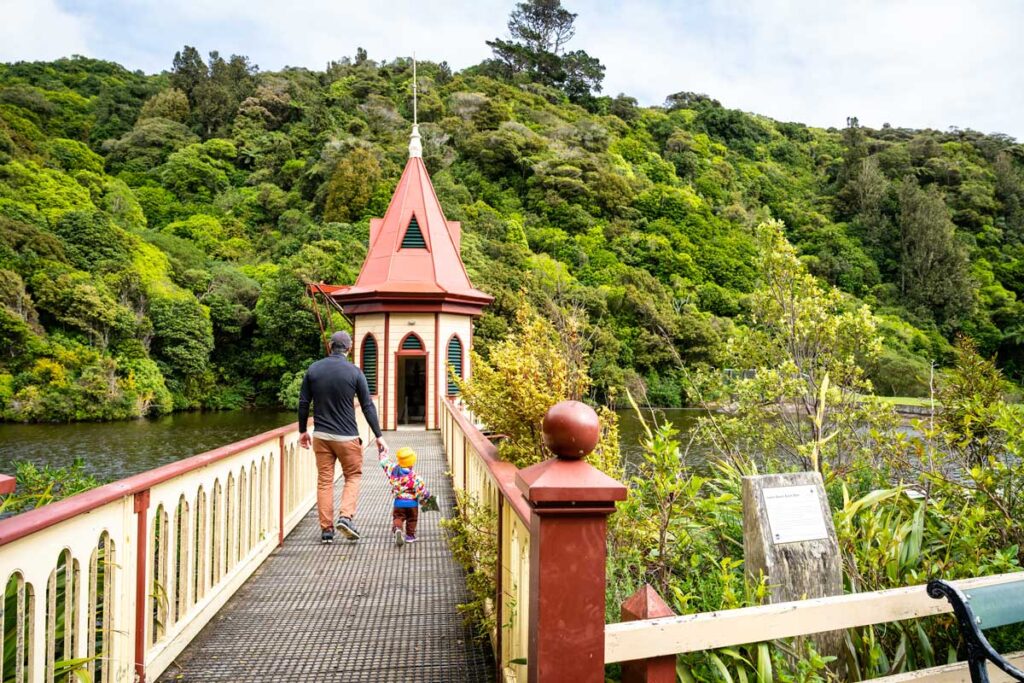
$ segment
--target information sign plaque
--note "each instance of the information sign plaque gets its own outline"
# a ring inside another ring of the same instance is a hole
[[[823,515],[818,487],[809,485],[767,488],[761,489],[771,532],[771,539],[776,544],[799,542],[828,539],[828,532]]]

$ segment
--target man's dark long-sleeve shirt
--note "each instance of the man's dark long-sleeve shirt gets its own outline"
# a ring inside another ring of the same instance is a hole
[[[306,433],[310,402],[312,402],[316,431],[342,436],[358,436],[353,399],[358,398],[363,414],[375,436],[380,437],[381,433],[376,410],[371,400],[366,379],[362,371],[339,353],[316,361],[308,369],[302,382],[298,407],[299,433]]]

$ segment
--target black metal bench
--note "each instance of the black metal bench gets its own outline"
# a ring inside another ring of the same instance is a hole
[[[1024,580],[973,588],[962,591],[943,580],[931,580],[927,586],[927,592],[930,597],[938,599],[945,598],[950,602],[966,645],[969,670],[973,683],[989,683],[986,662],[990,662],[1017,681],[1024,681],[1024,672],[1012,665],[991,646],[983,631],[994,628],[1024,622]]]

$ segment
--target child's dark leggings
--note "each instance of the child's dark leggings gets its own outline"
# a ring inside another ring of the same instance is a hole
[[[415,507],[393,507],[393,528],[402,528],[404,522],[406,536],[415,536],[418,521],[419,511],[419,506]]]

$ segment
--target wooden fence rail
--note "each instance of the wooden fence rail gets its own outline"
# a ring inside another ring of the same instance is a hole
[[[952,612],[949,602],[928,598],[923,585],[865,593],[852,594],[721,611],[611,624],[606,627],[605,663],[714,649],[730,646],[923,617]],[[1024,571],[954,582],[961,589],[1015,581],[1024,579]]]
[[[605,629],[605,663],[614,663],[702,651],[836,630],[860,627],[949,613],[953,610],[947,601],[929,598],[923,585],[879,591],[773,604],[754,607],[609,624]],[[930,683],[969,680],[965,664],[958,664],[877,679],[891,683],[902,681],[926,681]],[[962,590],[1024,579],[1024,571],[952,582]]]

